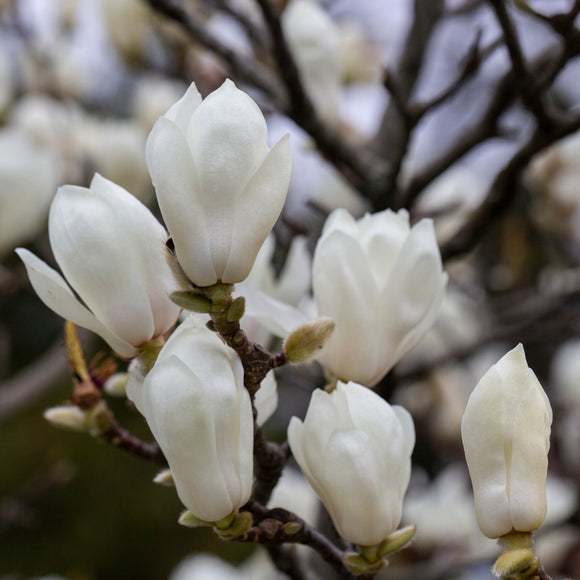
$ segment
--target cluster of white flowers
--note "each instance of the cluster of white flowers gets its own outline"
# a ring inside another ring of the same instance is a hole
[[[286,136],[269,149],[265,119],[254,101],[229,80],[203,100],[194,84],[156,123],[147,142],[147,163],[168,233],[145,206],[117,184],[96,174],[89,188],[65,185],[59,189],[50,209],[49,232],[55,259],[67,280],[27,250],[18,249],[37,295],[59,315],[100,335],[121,358],[139,360],[156,352],[156,362],[140,366],[141,377],[129,381],[126,393],[145,418],[168,462],[179,497],[195,519],[225,528],[251,498],[254,481],[254,408],[260,425],[272,414],[276,403],[274,378],[270,375],[256,395],[246,388],[244,360],[195,314],[189,314],[175,330],[181,310],[171,299],[175,292],[206,298],[214,291],[222,291],[246,280],[283,207],[291,175],[290,147]],[[305,477],[325,505],[340,536],[358,546],[371,566],[410,539],[412,530],[398,536],[403,500],[409,481],[415,434],[412,417],[403,407],[392,406],[371,390],[433,325],[439,313],[447,284],[431,220],[422,220],[411,228],[407,211],[385,211],[356,220],[341,208],[330,214],[314,252],[312,264],[313,307],[298,310],[298,295],[281,305],[269,279],[268,294],[254,291],[252,310],[262,310],[261,323],[280,334],[293,331],[285,344],[289,361],[294,348],[312,349],[327,375],[329,386],[313,393],[304,421],[293,417],[287,430],[290,448]],[[483,533],[493,538],[535,530],[543,523],[551,412],[547,398],[527,364],[521,345],[509,353],[481,379],[468,404],[463,421],[463,440],[474,487],[477,516]],[[312,320],[318,316],[333,322],[312,339]],[[360,570],[360,560],[349,560],[351,569]],[[206,312],[221,312],[212,301]],[[304,289],[311,276],[299,276]],[[226,319],[231,324],[241,316]]]

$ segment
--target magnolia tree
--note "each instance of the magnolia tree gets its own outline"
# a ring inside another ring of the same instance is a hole
[[[32,119],[35,108],[9,114],[10,131],[57,158],[36,186],[72,181],[58,188],[48,212],[48,238],[58,271],[24,247],[15,249],[22,263],[7,259],[6,281],[26,275],[40,300],[63,319],[73,390],[69,400],[46,410],[45,418],[56,426],[78,430],[159,466],[156,483],[173,486],[184,507],[180,525],[211,528],[221,540],[263,545],[271,563],[237,570],[196,558],[173,574],[177,578],[259,577],[277,571],[293,578],[452,578],[453,570],[481,560],[498,579],[547,579],[550,564],[557,573],[572,573],[580,530],[570,524],[542,553],[540,527],[563,523],[577,512],[575,482],[580,479],[577,420],[579,383],[574,378],[575,345],[569,344],[554,372],[555,384],[569,385],[567,397],[553,389],[559,446],[547,473],[553,411],[545,391],[527,363],[522,341],[543,361],[576,331],[578,178],[560,140],[580,130],[574,67],[580,49],[579,2],[546,3],[418,0],[403,7],[306,0],[208,3],[202,7],[161,0],[124,4],[126,15],[103,3],[103,16],[119,54],[148,66],[160,61],[174,74],[197,81],[156,99],[152,114],[140,98],[143,170],[150,178],[157,199],[138,196],[159,210],[162,223],[103,159],[89,152],[82,160],[97,171],[89,180]],[[108,401],[119,395],[144,418],[154,440],[144,442],[120,425]],[[87,329],[105,341],[111,356],[89,365],[75,327]],[[398,43],[383,44],[372,19],[406,18]],[[281,497],[288,484],[292,494],[316,495],[323,508],[317,518],[302,500]],[[142,23],[137,41],[114,32],[124,17]],[[94,89],[68,75],[66,87],[83,103]],[[290,401],[298,383],[310,398],[304,410]],[[166,60],[144,49],[155,33]],[[459,59],[440,54],[456,40],[460,30]],[[264,427],[269,418],[278,416],[279,434]],[[8,184],[28,178],[10,168]],[[535,255],[549,239],[545,257]],[[137,163],[129,173],[137,184]],[[27,224],[20,239],[32,237]]]

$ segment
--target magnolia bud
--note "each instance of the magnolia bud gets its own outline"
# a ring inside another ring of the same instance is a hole
[[[134,357],[144,344],[165,334],[176,322],[181,309],[169,299],[169,294],[176,286],[175,278],[166,260],[165,243],[167,233],[150,211],[126,190],[96,174],[89,189],[67,184],[59,189],[51,205],[49,220],[50,243],[57,262],[70,285],[54,270],[26,249],[18,249],[17,253],[25,264],[32,286],[44,303],[62,317],[97,333],[122,357]],[[74,290],[82,302],[75,297]]]
[[[223,343],[216,334],[208,330],[197,316],[191,314],[173,334],[162,349],[153,368],[140,385],[136,380],[128,390],[128,395],[146,419],[167,460],[180,499],[195,517],[206,522],[217,522],[229,516],[249,499],[253,481],[253,435],[254,425],[251,401],[243,382],[243,367],[238,355]]]
[[[513,531],[530,532],[538,529],[543,523],[546,512],[546,484],[550,431],[552,412],[548,399],[533,371],[528,368],[523,348],[521,344],[509,352],[484,375],[470,396],[462,422],[462,437],[468,466],[473,486],[477,519],[482,532],[490,538],[498,538]]]
[[[49,423],[56,427],[82,432],[86,432],[89,428],[87,416],[86,412],[73,405],[64,405],[50,408],[44,411],[43,416]]]
[[[284,343],[284,351],[289,362],[294,363],[305,363],[315,358],[319,351],[323,347],[334,331],[335,327],[335,322],[330,318],[324,317],[301,326],[292,332],[287,338]]]

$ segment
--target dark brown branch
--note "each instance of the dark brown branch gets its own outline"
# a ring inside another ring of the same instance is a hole
[[[276,106],[280,108],[286,108],[285,98],[279,86],[265,68],[257,62],[249,60],[235,50],[228,47],[215,38],[208,30],[206,26],[185,10],[170,0],[145,0],[152,9],[180,25],[194,41],[213,51],[217,55],[221,57],[230,67],[234,75],[243,81],[247,82],[264,91]]]
[[[441,249],[442,259],[447,260],[470,251],[480,240],[492,221],[502,215],[514,202],[517,183],[522,171],[533,156],[552,143],[580,129],[580,117],[569,119],[566,123],[552,124],[551,131],[547,133],[538,128],[529,140],[512,158],[502,171],[498,174],[491,187],[487,197],[478,209],[467,221],[464,225]]]
[[[326,157],[342,172],[353,185],[363,192],[370,193],[373,182],[381,176],[387,169],[380,159],[372,157],[369,151],[356,149],[348,144],[332,129],[322,121],[309,97],[301,80],[299,71],[284,36],[280,20],[280,14],[271,0],[257,0],[272,38],[272,51],[278,66],[279,73],[288,93],[288,99],[285,112],[314,139],[319,150]]]
[[[519,83],[522,100],[527,108],[534,114],[540,127],[545,127],[550,124],[550,120],[544,104],[541,92],[537,90],[534,78],[530,73],[525,62],[522,50],[516,30],[512,20],[509,15],[504,0],[488,0],[496,15],[498,21],[503,32],[505,44],[511,61],[515,80]]]
[[[275,486],[279,479],[290,454],[289,445],[280,445],[266,440],[262,430],[256,422],[257,413],[254,404],[254,397],[266,375],[274,368],[281,366],[287,362],[284,353],[272,357],[263,347],[250,341],[245,333],[240,327],[239,320],[229,320],[229,308],[232,303],[231,296],[223,305],[223,310],[211,314],[210,328],[219,334],[224,341],[237,353],[241,360],[244,370],[244,384],[251,397],[254,414],[254,442],[255,478],[254,497],[261,503],[267,503]]]
[[[438,95],[427,102],[412,104],[409,107],[409,113],[413,119],[415,125],[419,122],[424,115],[452,98],[479,69],[481,65],[495,50],[500,44],[499,40],[492,43],[486,48],[480,51],[479,46],[482,31],[478,31],[463,60],[463,64],[455,80],[445,89]]]
[[[168,467],[167,461],[157,442],[145,443],[122,427],[113,419],[108,429],[101,433],[97,438],[107,444],[122,450],[132,455],[146,460],[152,462],[161,467]]]
[[[338,574],[338,578],[347,579],[353,579],[358,577],[351,573],[344,567],[343,559],[346,554],[332,543],[327,538],[296,515],[282,508],[277,508],[269,510],[257,502],[252,501],[241,509],[251,512],[255,519],[255,524],[241,541],[261,543],[267,545],[280,545],[286,543],[298,543],[308,545],[320,555]]]
[[[238,22],[243,27],[251,42],[257,47],[265,50],[266,46],[264,30],[258,26],[256,24],[246,13],[234,6],[232,4],[229,0],[203,0],[211,9],[216,9],[230,16]]]
[[[406,41],[400,61],[395,71],[387,74],[385,84],[389,86],[390,78],[396,78],[396,88],[381,121],[379,130],[371,145],[372,152],[386,161],[388,172],[380,183],[373,187],[371,200],[376,211],[390,206],[403,160],[408,148],[411,125],[411,118],[405,115],[407,103],[417,80],[431,35],[439,19],[442,15],[444,2],[440,0],[432,0],[428,2],[421,0],[414,0],[414,19]],[[390,88],[395,88],[393,82]]]

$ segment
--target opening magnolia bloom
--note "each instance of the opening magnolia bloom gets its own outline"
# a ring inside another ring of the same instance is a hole
[[[287,135],[270,150],[267,145],[267,128],[265,119],[255,102],[245,93],[237,89],[232,81],[226,80],[222,86],[203,100],[193,83],[179,101],[156,124],[147,141],[147,162],[164,220],[173,238],[178,261],[190,280],[198,286],[209,286],[218,282],[229,283],[241,282],[248,276],[257,254],[281,212],[288,189],[291,167],[290,151]]]
[[[315,306],[308,314],[257,291],[245,289],[246,315],[257,321],[281,338],[316,317],[326,317],[335,321],[337,327],[317,358],[324,368],[341,381],[352,381],[372,388],[407,352],[414,347],[435,322],[439,314],[447,285],[447,275],[444,271],[431,220],[424,219],[411,228],[408,214],[404,209],[396,213],[388,210],[356,220],[344,210],[338,209],[329,216],[315,250],[312,273]]]
[[[97,174],[91,182],[90,189],[69,185],[59,188],[51,206],[49,217],[49,234],[51,246],[56,260],[71,286],[54,270],[26,249],[20,248],[16,250],[26,267],[33,288],[44,303],[62,317],[99,335],[121,356],[132,358],[143,344],[166,333],[175,323],[181,309],[168,298],[177,285],[166,259],[165,241],[169,235],[148,209],[127,191]],[[75,297],[73,289],[84,303]]]
[[[408,213],[402,210],[397,213],[388,210],[356,220],[344,210],[338,209],[329,216],[315,251],[313,265],[313,292],[319,316],[328,316],[336,321],[336,329],[318,357],[319,362],[329,371],[341,380],[350,380],[373,387],[421,338],[434,323],[439,313],[447,283],[431,220],[423,219],[411,229]]]
[[[523,346],[519,344],[492,366],[479,382],[470,397],[462,421],[462,438],[473,487],[477,519],[482,532],[490,538],[498,538],[513,531],[530,532],[538,529],[543,523],[546,512],[546,482],[552,418],[552,411],[546,395],[534,373],[527,365]]]
[[[390,405],[370,389],[354,383],[339,383],[331,394],[319,389],[313,393],[304,422],[293,416],[288,429],[288,440],[294,456],[305,476],[329,512],[340,535],[348,541],[364,546],[376,546],[395,531],[401,519],[403,497],[408,486],[411,470],[411,454],[416,440],[412,418],[404,408]]]

